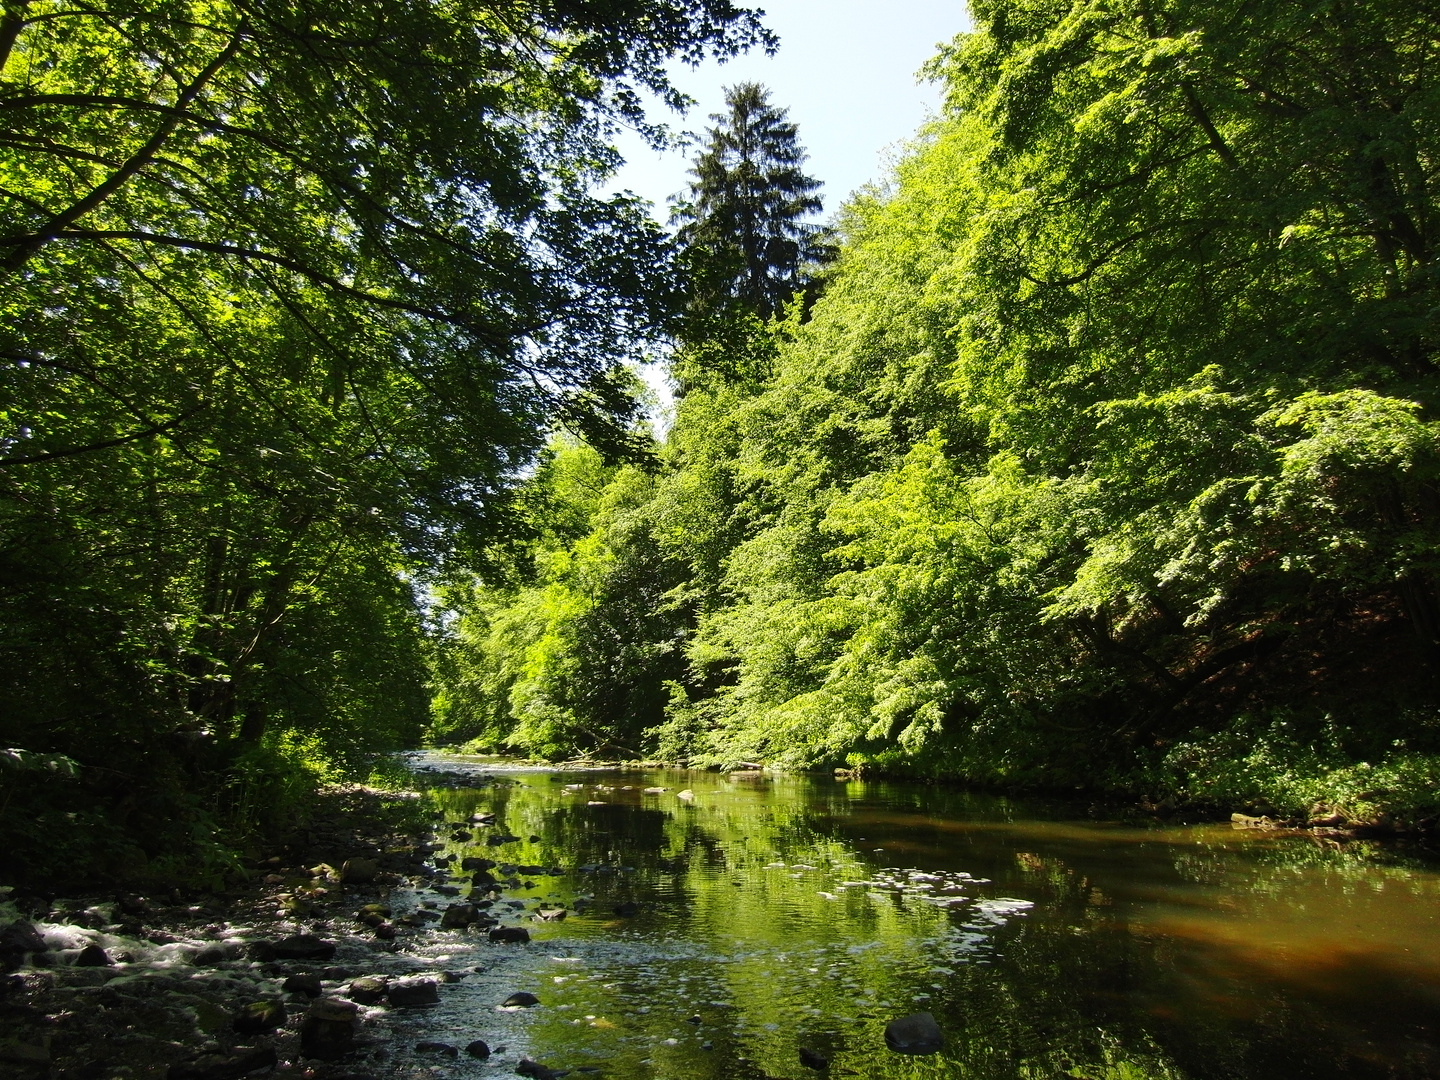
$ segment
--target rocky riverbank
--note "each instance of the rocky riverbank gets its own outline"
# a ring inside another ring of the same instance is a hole
[[[194,896],[119,894],[61,898],[5,891],[0,923],[0,1078],[231,1080],[262,1070],[320,1080],[430,1075],[427,1065],[466,1053],[479,1058],[506,1051],[488,1043],[479,1024],[469,1038],[445,1042],[416,1038],[406,1015],[439,1001],[447,985],[475,976],[477,969],[449,970],[417,951],[431,927],[462,928],[501,951],[528,942],[527,922],[564,916],[502,899],[516,872],[551,872],[481,859],[463,868],[449,865],[430,830],[395,831],[382,793],[356,788],[330,794],[328,806],[252,866],[249,883],[226,893]],[[478,787],[501,783],[492,777],[428,774],[427,783]],[[470,887],[464,901],[454,880],[462,869]]]

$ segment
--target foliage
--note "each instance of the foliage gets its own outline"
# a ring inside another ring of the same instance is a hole
[[[974,7],[977,30],[956,38],[927,70],[946,87],[947,109],[916,141],[888,186],[859,193],[838,218],[842,252],[807,320],[727,321],[742,378],[690,379],[643,517],[680,574],[650,615],[683,601],[683,620],[651,625],[683,636],[685,671],[665,667],[671,698],[657,743],[701,761],[868,766],[1003,785],[1078,786],[1207,800],[1360,803],[1358,761],[1393,761],[1396,791],[1423,788],[1440,650],[1440,510],[1434,228],[1440,122],[1426,67],[1440,17],[1434,4],[1134,4],[1124,0],[989,0]],[[1292,751],[1262,733],[1283,721],[1297,723]],[[1202,784],[1232,766],[1248,779]],[[1183,747],[1214,747],[1200,765]]]
[[[609,138],[623,122],[665,139],[639,112],[642,88],[681,106],[664,65],[774,43],[753,12],[722,0],[621,0],[617,3],[189,3],[69,6],[45,0],[17,0],[0,15],[0,588],[0,731],[6,743],[79,762],[74,780],[6,790],[7,872],[45,873],[53,840],[80,805],[129,864],[193,848],[200,834],[244,833],[280,790],[333,774],[366,775],[377,754],[419,741],[430,702],[424,598],[452,560],[476,566],[513,541],[525,521],[511,494],[554,424],[569,425],[616,458],[644,456],[625,364],[657,343],[677,313],[669,245],[635,198],[594,196],[593,186],[619,163]]]

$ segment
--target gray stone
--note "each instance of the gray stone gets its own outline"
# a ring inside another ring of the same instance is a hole
[[[283,1003],[278,1000],[264,1000],[246,1004],[234,1018],[232,1025],[235,1031],[242,1036],[255,1035],[278,1028],[287,1021],[288,1015]]]
[[[282,990],[288,993],[299,993],[312,998],[318,998],[322,992],[322,980],[320,976],[312,973],[297,973],[288,977],[282,985]]]
[[[475,923],[478,919],[478,910],[470,903],[456,903],[448,906],[442,917],[441,926],[446,929],[464,929]]]
[[[167,1080],[240,1080],[248,1074],[263,1069],[272,1069],[279,1063],[274,1048],[268,1047],[236,1048],[230,1054],[207,1054],[188,1062],[171,1065],[167,1072]]]
[[[321,997],[312,1003],[307,1011],[307,1018],[311,1018],[329,1021],[340,1021],[349,1022],[354,1020],[358,1014],[358,1006],[353,1002],[333,997]]]
[[[353,858],[345,861],[342,866],[339,879],[346,884],[366,884],[374,881],[379,872],[379,865],[375,860],[364,858]]]
[[[335,943],[325,941],[311,934],[302,934],[284,938],[274,944],[274,955],[277,960],[329,960],[333,958],[337,947]]]
[[[393,1006],[406,1007],[435,1004],[439,1002],[438,981],[432,977],[418,976],[395,980],[389,983],[386,993],[389,1004]]]
[[[386,977],[369,976],[356,979],[349,984],[348,995],[350,999],[362,1005],[372,1005],[378,1003],[385,995],[389,981]]]
[[[913,1055],[931,1054],[940,1050],[944,1044],[944,1037],[931,1012],[920,1012],[890,1021],[885,1027],[885,1038],[888,1048],[898,1053]]]
[[[112,961],[107,952],[100,946],[91,944],[81,950],[75,961],[76,967],[106,967],[112,965]]]

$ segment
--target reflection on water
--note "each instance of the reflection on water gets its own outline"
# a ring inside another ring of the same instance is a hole
[[[801,1047],[830,1060],[829,1076],[1158,1078],[1378,1076],[1417,1077],[1440,1075],[1440,930],[1435,916],[1440,875],[1418,855],[1203,827],[1147,827],[1074,818],[1075,811],[919,787],[742,774],[517,771],[493,788],[433,792],[448,823],[491,811],[496,821],[451,844],[458,886],[470,890],[458,858],[484,856],[517,882],[490,911],[530,928],[529,946],[491,945],[473,932],[437,932],[421,949],[437,967],[484,969],[449,988],[438,1011],[404,1021],[425,1038],[481,1039],[507,1048],[488,1061],[445,1063],[444,1076],[510,1075],[523,1053],[557,1070],[660,1080],[816,1076],[799,1058]],[[906,1058],[884,1048],[884,1023],[917,1010],[934,1013],[948,1039],[940,1055]],[[537,994],[539,1007],[507,1010],[496,1006],[520,989]],[[568,908],[564,922],[533,921],[540,906]],[[445,896],[419,893],[414,900],[449,903]]]

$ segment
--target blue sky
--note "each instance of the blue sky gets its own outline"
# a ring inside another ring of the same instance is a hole
[[[695,70],[682,65],[671,71],[676,84],[699,102],[684,118],[667,118],[675,127],[703,133],[711,113],[723,110],[723,87],[742,81],[759,81],[771,89],[774,103],[788,109],[810,158],[806,169],[822,182],[827,216],[857,187],[885,177],[887,153],[913,135],[940,102],[936,87],[915,81],[916,71],[936,52],[936,46],[969,27],[965,4],[951,0],[755,0],[766,12],[765,23],[782,38],[776,56],[747,55],[723,64],[708,63]],[[687,187],[688,159],[695,151],[656,155],[636,137],[626,137],[620,147],[628,162],[612,183],[614,190],[629,189],[655,203],[660,220],[667,218],[666,197]]]

